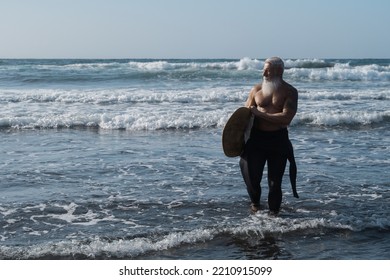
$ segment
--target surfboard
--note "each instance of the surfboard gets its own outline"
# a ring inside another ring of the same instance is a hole
[[[234,112],[228,120],[224,127],[222,135],[222,145],[224,153],[227,157],[233,157],[240,156],[243,150],[245,143],[245,132],[250,121],[251,117],[251,110],[246,107],[240,107]]]

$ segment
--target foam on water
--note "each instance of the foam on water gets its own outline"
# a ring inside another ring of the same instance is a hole
[[[190,110],[186,111],[178,109],[175,113],[157,110],[149,114],[145,110],[138,109],[131,112],[115,113],[92,113],[56,112],[43,114],[37,113],[32,116],[17,116],[4,118],[0,118],[0,127],[4,129],[28,129],[85,128],[97,128],[111,130],[125,129],[130,131],[151,130],[182,129],[192,129],[213,128],[217,127],[222,129],[233,110],[223,109],[200,113],[199,112]],[[343,126],[348,127],[380,124],[384,122],[387,123],[390,117],[390,111],[380,112],[347,112],[333,111],[325,113],[299,113],[293,121],[292,126],[302,125],[323,126]]]
[[[361,66],[350,66],[347,62],[347,64],[340,63],[336,63],[333,67],[321,68],[295,68],[287,69],[286,72],[291,78],[299,80],[303,80],[307,79],[315,81],[386,81],[386,82],[390,81],[390,66],[367,65]]]
[[[390,111],[380,112],[354,112],[332,111],[327,112],[307,113],[301,113],[297,114],[296,119],[293,121],[292,125],[308,124],[318,126],[345,126],[364,125],[379,124],[383,122],[387,122],[390,118]]]
[[[83,86],[87,81],[91,84],[98,84],[117,83],[123,86],[137,82],[146,87],[145,81],[154,82],[155,80],[174,83],[180,82],[209,81],[213,79],[258,79],[264,64],[264,59],[255,59],[246,57],[238,60],[133,60],[4,60],[0,65],[0,85],[4,87],[19,85],[33,85],[37,86],[60,85],[72,85]],[[297,81],[367,81],[390,82],[390,67],[386,60],[363,60],[359,61],[349,60],[327,60],[315,59],[285,59],[286,70],[285,75],[288,80]]]
[[[164,234],[164,233],[151,236],[137,237],[130,237],[115,239],[106,239],[98,237],[84,238],[81,240],[75,236],[69,235],[67,240],[42,244],[31,245],[23,248],[17,248],[6,246],[1,246],[1,250],[2,258],[18,259],[19,258],[28,259],[51,258],[108,258],[134,258],[155,252],[159,252],[185,246],[193,246],[213,240],[217,239],[223,236],[229,236],[234,239],[246,239],[254,237],[258,239],[263,239],[270,235],[285,235],[302,236],[316,234],[322,235],[328,232],[341,231],[350,231],[359,230],[350,225],[351,217],[333,212],[328,217],[316,218],[303,217],[299,218],[279,217],[272,217],[265,213],[259,213],[243,219],[235,224],[229,221],[225,223],[223,221],[214,226],[206,228],[198,228],[187,231],[176,231]],[[351,221],[359,227],[376,227],[389,228],[390,225],[386,217],[376,217],[372,222],[362,221]]]
[[[98,127],[104,129],[148,130],[171,129],[183,129],[223,127],[227,119],[237,107],[242,106],[248,94],[247,90],[222,87],[208,89],[184,90],[150,90],[126,89],[64,90],[43,89],[35,90],[3,90],[0,100],[3,105],[3,113],[0,117],[0,127],[5,128],[26,129],[39,128],[86,127]],[[385,122],[389,119],[390,111],[381,109],[379,102],[388,102],[390,94],[387,89],[376,91],[372,90],[342,91],[318,91],[308,90],[300,93],[300,103],[298,113],[292,125],[336,126],[341,125],[365,125]]]

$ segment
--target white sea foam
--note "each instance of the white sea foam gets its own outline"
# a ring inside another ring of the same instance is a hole
[[[330,67],[333,65],[332,64],[322,59],[318,59],[314,58],[313,59],[307,58],[305,59],[287,59],[284,61],[285,65],[285,68],[289,69],[290,68],[317,68]]]
[[[334,63],[320,59],[313,58],[313,59],[285,59],[286,74],[298,79],[325,80],[345,81],[349,80],[354,81],[390,81],[390,66],[372,64],[353,66],[348,62],[338,62]],[[185,71],[194,70],[192,71],[207,70],[239,71],[248,70],[261,71],[265,61],[246,57],[239,60],[207,62],[191,61],[169,61],[165,60],[143,61],[131,61],[126,64],[117,62],[97,63],[79,63],[61,66],[50,65],[45,67],[62,67],[69,70],[105,70],[114,69],[118,71],[129,71],[133,70],[157,72],[158,71],[173,71],[180,70]]]
[[[113,104],[144,103],[197,103],[214,102],[227,103],[231,102],[244,101],[249,93],[243,89],[233,89],[225,87],[205,89],[202,88],[187,90],[176,89],[162,90],[134,89],[136,88],[114,89],[70,90],[46,89],[18,90],[2,90],[0,98],[0,102],[11,103],[18,103],[22,102],[31,103],[45,103],[56,102],[65,104],[76,103],[87,103],[107,105]]]
[[[390,100],[390,90],[385,88],[381,89],[370,89],[348,90],[342,90],[338,89],[330,90],[311,90],[307,91],[303,90],[299,91],[299,100],[313,100],[317,101],[336,100],[342,101],[347,100],[363,101],[367,102],[367,101],[371,102],[375,100],[383,101],[386,100]],[[305,101],[301,102],[305,104]]]
[[[332,81],[390,81],[390,67],[388,66],[369,65],[359,66],[351,66],[347,64],[338,63],[331,67],[321,68],[292,68],[286,70],[286,74],[291,78],[298,79],[307,79],[317,81],[327,80]]]
[[[294,126],[301,123],[308,123],[313,125],[322,126],[350,125],[367,125],[372,124],[379,123],[390,117],[390,111],[380,112],[345,112],[329,110],[325,112],[314,112],[298,113],[293,122]]]
[[[57,112],[41,114],[37,112],[29,116],[12,116],[0,118],[0,126],[4,128],[25,129],[40,128],[44,128],[48,129],[53,128],[91,127],[111,130],[124,129],[132,131],[148,130],[177,129],[222,128],[225,124],[234,109],[218,109],[202,112],[177,108],[172,108],[173,111],[167,110],[151,110],[148,108],[138,108],[125,112],[92,113],[84,112]],[[318,112],[298,112],[291,125],[304,125],[308,124],[318,126],[357,125],[367,125],[384,122],[390,118],[390,111],[380,112],[360,112],[338,111],[327,110]]]
[[[231,235],[237,238],[242,238],[242,236],[258,236],[263,237],[268,234],[283,234],[321,228],[334,229],[346,229],[351,230],[351,227],[338,222],[333,222],[324,218],[304,219],[293,219],[277,217],[271,217],[266,214],[256,214],[242,220],[242,224],[232,225],[227,226],[222,224],[213,228],[205,229],[200,228],[189,231],[177,232],[173,232],[157,237],[138,237],[131,239],[125,239],[109,240],[97,238],[91,238],[88,242],[84,241],[75,241],[72,236],[69,236],[70,240],[61,241],[56,243],[50,242],[43,245],[39,244],[26,247],[22,249],[2,246],[1,251],[9,258],[24,258],[28,259],[52,256],[68,258],[75,255],[80,254],[88,258],[100,258],[103,256],[112,256],[117,258],[132,257],[136,257],[147,253],[161,251],[212,240],[216,238],[220,235]]]
[[[170,70],[178,68],[181,68],[187,64],[183,63],[172,63],[165,61],[159,60],[161,61],[143,62],[129,62],[128,65],[132,68],[142,70],[152,71],[163,70]]]
[[[184,245],[209,241],[216,238],[221,235],[230,235],[240,239],[243,236],[258,236],[263,237],[272,234],[287,234],[322,230],[362,230],[365,228],[364,223],[372,224],[376,226],[385,227],[389,225],[388,221],[384,223],[384,217],[379,216],[374,218],[369,221],[356,221],[351,223],[350,218],[333,212],[328,218],[324,217],[315,218],[300,218],[296,217],[292,218],[282,217],[272,217],[262,211],[243,219],[240,223],[233,225],[227,218],[226,223],[222,221],[212,228],[204,229],[200,228],[185,232],[174,232],[161,236],[156,239],[155,237],[147,238],[147,237],[128,240],[121,240],[111,242],[95,240],[88,246],[90,250],[89,254],[99,254],[102,252],[123,256],[129,253],[133,256],[155,251],[160,251],[180,247]],[[78,250],[81,248],[72,248]]]
[[[19,129],[30,128],[91,127],[99,127],[105,129],[147,130],[170,129],[185,129],[223,127],[230,115],[237,108],[243,105],[250,88],[245,89],[221,87],[216,88],[187,90],[179,89],[168,90],[128,89],[100,89],[90,90],[72,89],[68,90],[50,89],[11,89],[3,90],[0,96],[0,102],[5,104],[0,117],[0,126],[4,128],[10,127]],[[325,126],[357,124],[363,125],[383,122],[389,118],[389,111],[381,110],[380,106],[390,98],[390,92],[386,89],[372,90],[360,90],[308,90],[300,93],[300,104],[298,112],[292,124],[297,125],[307,124]],[[333,103],[339,101],[345,103]]]

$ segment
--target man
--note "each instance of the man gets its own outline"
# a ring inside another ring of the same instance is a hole
[[[272,57],[265,61],[263,72],[263,80],[262,84],[255,85],[251,91],[245,105],[250,108],[254,117],[254,121],[250,137],[246,144],[240,160],[240,167],[247,189],[251,202],[251,209],[254,213],[260,209],[261,183],[263,171],[266,161],[268,169],[268,184],[269,188],[268,201],[269,211],[276,215],[279,211],[282,199],[282,189],[281,191],[282,178],[285,170],[287,159],[294,159],[291,143],[288,136],[287,126],[289,125],[297,112],[298,94],[297,90],[292,86],[283,80],[284,63],[279,57]],[[298,197],[295,191],[294,196]]]

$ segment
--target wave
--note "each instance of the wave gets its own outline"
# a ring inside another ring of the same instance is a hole
[[[132,131],[153,130],[188,129],[210,128],[221,127],[228,120],[215,112],[197,113],[192,111],[171,113],[167,112],[143,113],[140,110],[135,112],[118,114],[112,113],[92,113],[88,114],[78,113],[48,114],[29,116],[0,118],[0,128],[5,129],[37,129],[70,128],[97,128],[111,130],[127,130]]]
[[[123,108],[119,111],[115,109],[111,110],[103,109],[107,106],[100,103],[92,106],[103,107],[92,110],[81,107],[77,104],[67,107],[55,108],[57,104],[49,105],[54,107],[41,113],[41,105],[26,112],[18,108],[20,112],[4,114],[0,117],[0,129],[14,129],[18,130],[31,129],[87,128],[96,128],[108,130],[149,131],[162,130],[203,129],[218,128],[222,130],[232,112],[237,108],[235,103],[226,104],[223,109],[213,103],[193,105],[189,106],[185,103],[169,103],[168,107],[161,103],[154,104],[146,101],[145,104],[136,106],[126,105],[130,108]],[[387,126],[390,122],[390,111],[364,111],[332,110],[308,111],[300,110],[291,123],[292,127],[308,126],[321,127],[328,127],[361,128],[373,126]],[[189,102],[184,99],[180,102]]]
[[[166,130],[209,129],[216,128],[223,129],[228,118],[228,114],[221,116],[219,112],[201,114],[192,112],[180,114],[154,114],[150,115],[138,113],[120,114],[69,114],[26,117],[0,118],[0,129],[14,129],[18,130],[41,129],[58,129],[69,128],[86,129],[90,128],[108,130],[149,131]],[[366,113],[362,114],[338,113],[311,113],[299,115],[294,119],[291,125],[292,127],[301,126],[327,127],[358,128],[362,128],[366,126],[373,126],[388,125],[390,121],[390,112],[382,113]]]
[[[69,240],[53,241],[33,245],[19,246],[0,246],[0,259],[128,259],[141,258],[150,254],[177,249],[191,245],[208,243],[220,239],[228,239],[238,243],[245,241],[246,242],[258,242],[266,239],[270,236],[290,235],[295,236],[313,236],[343,232],[365,231],[366,229],[374,230],[371,226],[368,228],[355,229],[349,225],[331,219],[323,218],[291,218],[271,217],[267,214],[258,214],[243,219],[237,224],[223,225],[223,223],[207,228],[197,228],[186,231],[161,232],[148,235],[129,236],[121,238],[105,237],[83,237],[76,239],[76,236],[69,237]],[[384,227],[382,219],[376,229],[382,231],[386,230],[386,226]]]
[[[362,101],[360,100],[367,101],[383,101],[390,100],[390,90],[387,88],[380,89],[382,88],[369,89],[363,88],[365,89],[353,90],[328,90],[330,89],[324,90],[305,90],[299,91],[299,99],[304,101],[308,100],[313,101],[319,101],[336,100],[343,101],[347,100]]]
[[[254,234],[260,238],[270,233],[280,233],[293,232],[317,229],[325,227],[344,229],[349,228],[341,225],[333,225],[323,219],[316,219],[309,221],[285,221],[277,223],[271,226],[270,218],[268,218],[268,222],[263,220],[260,224],[265,227],[268,223],[267,229],[261,229],[259,224],[255,225],[235,227],[228,227],[205,229],[196,229],[186,232],[174,232],[163,235],[155,236],[117,239],[95,238],[88,240],[75,240],[52,242],[19,248],[3,246],[0,247],[0,259],[71,259],[75,258],[90,259],[100,259],[111,258],[115,259],[130,258],[135,258],[153,252],[161,251],[188,245],[207,242],[219,237],[227,235],[236,238],[250,234]],[[272,219],[274,223],[276,219]]]
[[[0,103],[60,103],[57,105],[66,104],[96,104],[107,105],[122,104],[147,103],[155,104],[158,103],[180,103],[184,104],[205,103],[220,103],[243,102],[247,98],[248,92],[243,90],[236,90],[225,87],[218,87],[220,88],[183,90],[177,89],[159,91],[143,89],[133,89],[129,88],[123,89],[103,89],[81,90],[65,90],[47,89],[25,90],[0,90]]]
[[[0,64],[0,84],[4,85],[27,84],[49,84],[86,83],[98,83],[112,81],[121,82],[129,82],[151,80],[171,79],[185,81],[189,80],[193,81],[199,79],[203,80],[219,78],[226,79],[239,79],[244,78],[257,79],[264,65],[264,59],[256,59],[245,57],[240,59],[180,60],[153,60],[149,59],[141,60],[17,60]],[[286,72],[286,79],[300,80],[321,81],[390,81],[390,60],[341,60],[319,59],[285,59]]]
[[[32,129],[49,129],[72,128],[97,128],[107,130],[149,131],[162,130],[205,129],[216,128],[222,129],[226,123],[232,111],[225,109],[218,109],[202,112],[197,111],[193,109],[188,110],[176,108],[174,113],[170,111],[160,111],[157,109],[151,110],[146,108],[142,109],[135,109],[131,112],[115,113],[86,113],[80,112],[35,114],[30,116],[16,116],[0,117],[0,129],[15,129],[19,130]],[[375,125],[387,125],[390,121],[390,111],[378,112],[326,112],[318,112],[298,113],[290,126],[299,126],[333,127],[356,128]]]
[[[285,64],[286,69],[285,73],[288,78],[296,80],[328,81],[390,81],[390,65],[366,64],[368,65],[356,65],[349,62],[341,62],[316,59],[286,59]],[[249,58],[243,58],[236,61],[197,62],[172,62],[166,61],[144,62],[130,62],[129,65],[134,69],[145,71],[159,72],[163,70],[172,71],[196,71],[194,76],[205,76],[214,75],[217,71],[223,77],[230,77],[241,73],[241,75],[246,74],[254,78],[262,69],[264,64],[264,60],[253,59]]]
[[[258,69],[263,68],[264,60],[252,59],[248,57],[240,59],[197,59],[193,60],[189,59],[155,59],[143,59],[97,60],[41,60],[8,60],[10,63],[0,63],[1,70],[5,69],[20,70],[53,70],[51,71],[60,70],[66,71],[73,70],[84,70],[95,71],[112,69],[113,70],[120,69],[152,71],[190,69],[214,69],[218,70],[222,69],[227,70],[237,70]]]
[[[323,81],[390,81],[390,66],[370,65],[356,66],[352,66],[348,63],[336,63],[333,67],[319,68],[292,68],[285,71],[291,78],[300,80]]]
[[[146,130],[217,128],[222,128],[234,110],[243,105],[246,99],[250,88],[246,90],[239,87],[217,87],[213,88],[181,89],[168,89],[154,90],[131,88],[107,89],[72,89],[68,90],[60,89],[9,89],[0,91],[0,104],[4,104],[0,116],[0,128],[5,129],[94,128],[137,131]],[[385,106],[390,97],[388,89],[360,90],[336,91],[324,90],[306,91],[300,92],[300,105],[297,115],[292,122],[292,126],[307,126],[350,127],[385,124],[389,122],[390,113]]]
[[[161,70],[186,69],[191,68],[200,69],[205,68],[207,69],[246,70],[250,69],[255,70],[261,69],[264,65],[265,59],[245,57],[239,59],[61,59],[40,59],[22,60],[16,59],[0,60],[0,70],[8,69],[28,71],[29,70],[96,70],[124,69]],[[386,59],[369,60],[365,59],[330,59],[304,58],[292,59],[286,58],[284,61],[286,69],[297,68],[319,68],[344,67],[363,67],[367,66],[378,69],[388,69],[390,60]]]
[[[316,112],[298,113],[294,120],[292,124],[297,126],[304,125],[324,127],[340,127],[353,128],[362,126],[373,125],[389,124],[390,120],[390,111],[378,112],[351,112],[329,111],[324,112]]]
[[[336,64],[335,63],[330,61],[326,61],[322,59],[288,59],[284,61],[286,70],[287,69],[296,68],[325,68],[332,67]]]
[[[56,103],[60,106],[64,104],[91,104],[110,105],[121,104],[126,105],[147,103],[152,104],[180,103],[181,104],[200,104],[213,103],[223,105],[228,105],[235,102],[239,106],[244,104],[250,90],[250,86],[245,88],[241,87],[230,87],[220,86],[220,87],[185,89],[146,89],[130,88],[108,89],[72,89],[68,90],[64,89],[6,89],[0,90],[0,104],[4,104],[21,103],[25,104],[42,103]],[[353,89],[345,90],[336,89],[332,90],[327,89],[303,90],[299,90],[299,97],[300,101],[303,105],[309,101],[324,102],[337,100],[339,101],[374,102],[390,100],[390,90],[387,88],[381,88],[369,89],[363,88],[354,90]]]

